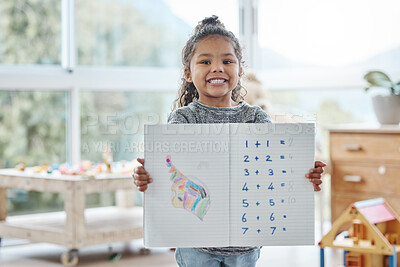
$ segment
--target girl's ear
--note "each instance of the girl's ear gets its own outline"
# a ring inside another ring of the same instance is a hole
[[[241,78],[243,74],[243,70],[241,66],[239,69],[239,73],[238,74],[239,78]]]
[[[184,72],[184,76],[186,81],[190,83],[192,82],[192,79],[191,74],[189,69],[185,69]]]

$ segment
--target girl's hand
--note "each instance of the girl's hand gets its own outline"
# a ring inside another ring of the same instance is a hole
[[[306,174],[305,177],[308,178],[311,183],[313,183],[314,189],[314,191],[319,191],[321,190],[320,185],[322,184],[321,175],[324,171],[323,166],[324,168],[327,164],[323,162],[319,161],[315,161],[315,168],[310,169],[309,173]]]
[[[134,169],[134,174],[133,172],[132,176],[134,180],[134,183],[138,189],[139,191],[144,192],[146,189],[147,191],[147,185],[153,182],[153,181],[152,177],[151,179],[148,173],[144,168],[143,166],[139,166]],[[141,158],[137,158],[137,161],[141,164],[143,165],[144,163],[144,159]]]

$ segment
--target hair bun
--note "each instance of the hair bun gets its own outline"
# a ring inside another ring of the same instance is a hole
[[[202,20],[201,23],[201,24],[206,25],[204,24],[209,24],[214,25],[221,24],[221,23],[218,18],[218,16],[214,15],[210,16],[212,17],[207,17]]]
[[[223,23],[220,22],[220,21],[216,15],[212,15],[211,17],[207,17],[203,19],[203,20],[199,22],[195,29],[195,33],[199,32],[200,30],[208,25],[217,26],[224,28],[225,28]]]

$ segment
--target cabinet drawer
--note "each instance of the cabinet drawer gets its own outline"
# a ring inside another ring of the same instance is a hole
[[[336,163],[333,167],[332,186],[335,191],[358,193],[367,193],[371,192],[381,194],[382,196],[391,195],[399,195],[400,191],[400,165],[380,164],[340,164]]]
[[[363,160],[361,159],[385,161],[388,160],[392,161],[396,160],[400,160],[400,134],[384,134],[362,133],[331,133],[330,138],[331,160]]]

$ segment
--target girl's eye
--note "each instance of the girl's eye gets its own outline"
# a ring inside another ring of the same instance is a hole
[[[227,64],[234,63],[230,60],[226,60],[222,62],[225,64]]]
[[[203,64],[210,64],[210,61],[204,60],[199,63]]]

